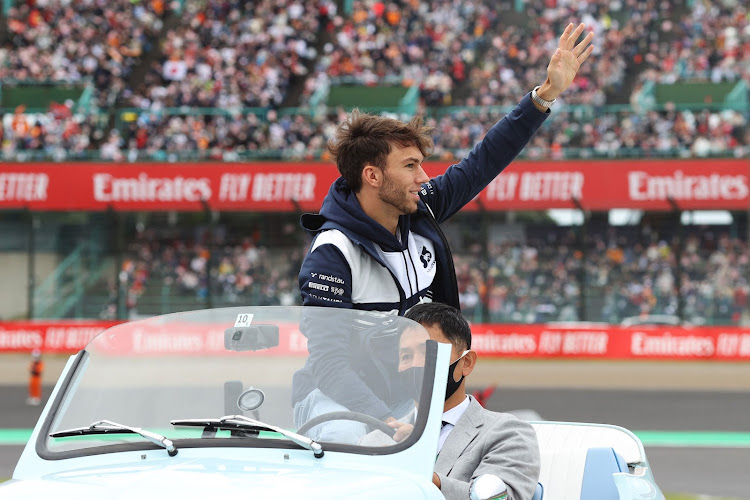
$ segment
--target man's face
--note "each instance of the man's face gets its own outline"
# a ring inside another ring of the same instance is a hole
[[[450,344],[452,350],[451,359],[451,363],[461,356],[462,351],[450,342],[444,334],[441,328],[436,325],[424,325],[424,330],[417,328],[410,328],[404,331],[400,339],[399,346],[399,364],[398,371],[400,372],[414,366],[424,367],[425,363],[426,342],[428,339],[441,343]]]
[[[424,367],[425,363],[425,356],[426,342],[429,338],[428,334],[424,329],[415,327],[408,329],[402,333],[399,343],[399,362],[398,371],[401,372],[412,367]]]
[[[428,182],[429,178],[422,167],[423,156],[417,147],[406,147],[394,146],[386,160],[386,167],[383,172],[384,178],[378,194],[382,202],[391,206],[396,215],[404,215],[416,212],[419,199],[419,193],[422,184]]]
[[[450,340],[446,337],[441,328],[437,325],[424,325],[424,326],[428,333],[430,339],[435,341],[439,343],[443,343],[451,345],[452,352],[450,360],[451,364],[462,355],[463,351],[452,344]]]

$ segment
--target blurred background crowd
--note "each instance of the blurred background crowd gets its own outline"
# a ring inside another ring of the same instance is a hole
[[[34,109],[3,109],[2,145],[5,159],[43,157],[62,159],[93,157],[119,161],[151,160],[273,158],[318,159],[345,111],[326,100],[328,93],[348,84],[410,88],[416,92],[415,107],[438,129],[436,155],[460,158],[498,117],[544,79],[546,64],[566,23],[579,19],[597,34],[596,51],[525,154],[539,159],[572,156],[741,156],[746,154],[750,138],[745,100],[750,76],[750,25],[748,7],[737,1],[600,0],[581,3],[569,0],[376,1],[372,0],[261,0],[253,2],[222,0],[25,0],[8,2],[0,38],[0,75],[5,89],[15,84],[62,82],[85,89],[82,96]],[[677,83],[731,85],[735,93],[716,101],[668,95],[668,86]],[[667,89],[664,98],[653,88]]]
[[[454,256],[463,313],[473,321],[499,323],[535,323],[585,321],[621,324],[625,319],[652,316],[679,318],[686,324],[740,325],[750,313],[750,250],[746,240],[722,226],[693,226],[681,233],[662,221],[645,222],[640,226],[614,227],[594,222],[583,239],[579,228],[540,224],[500,225],[494,233],[504,235],[486,242],[464,238],[458,233],[472,221],[461,220],[448,224],[448,236],[457,247]],[[300,305],[297,276],[307,246],[290,220],[284,230],[290,235],[288,241],[301,240],[298,246],[288,246],[281,252],[260,233],[240,237],[223,234],[214,239],[207,228],[170,234],[164,228],[140,231],[129,243],[119,282],[127,289],[126,309],[135,314],[166,312],[164,308],[192,308],[203,305],[211,294],[211,303],[228,306],[241,304]],[[107,319],[116,317],[116,284],[110,282],[110,300],[99,314]]]
[[[529,159],[746,157],[750,152],[748,89],[750,82],[750,9],[737,0],[429,0],[254,0],[7,0],[0,19],[1,155],[5,161],[53,160],[161,161],[326,160],[325,145],[347,113],[346,92],[364,88],[374,100],[360,98],[359,107],[400,117],[421,112],[435,129],[435,157],[446,160],[462,157],[502,115],[545,78],[547,63],[566,24],[579,20],[596,33],[595,52],[522,155]],[[577,227],[561,227],[544,223],[524,224],[516,231],[497,230],[505,239],[458,243],[455,258],[464,312],[474,321],[521,323],[582,320],[615,323],[636,315],[674,315],[693,323],[738,324],[750,317],[750,250],[745,227],[686,226],[678,235],[675,224],[588,227],[585,238]],[[237,225],[227,225],[223,233],[158,225],[133,231],[123,245],[117,279],[101,279],[105,299],[87,314],[112,319],[124,308],[130,315],[152,313],[199,304],[298,304],[296,273],[308,243],[292,218],[281,222],[283,242],[269,242],[264,232],[236,232]]]

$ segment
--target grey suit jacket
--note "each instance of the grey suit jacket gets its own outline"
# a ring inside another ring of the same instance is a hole
[[[434,469],[441,481],[441,491],[447,500],[464,500],[469,498],[470,481],[482,474],[493,474],[503,480],[508,487],[509,498],[515,500],[530,500],[535,492],[540,472],[540,455],[536,434],[530,424],[519,420],[513,415],[494,412],[485,409],[470,395],[471,400],[469,406],[448,436],[438,456]]]

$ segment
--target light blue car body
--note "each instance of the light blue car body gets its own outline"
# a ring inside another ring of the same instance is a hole
[[[13,473],[12,479],[0,485],[0,497],[4,500],[117,500],[122,499],[145,500],[169,498],[183,499],[240,498],[274,500],[304,498],[335,499],[444,499],[443,494],[431,483],[441,420],[445,386],[437,383],[433,388],[428,422],[419,440],[412,446],[402,451],[385,455],[369,455],[329,451],[321,458],[315,458],[312,452],[306,449],[233,447],[180,448],[177,456],[171,457],[162,449],[108,453],[56,460],[46,460],[39,456],[37,445],[43,424],[52,410],[63,382],[74,367],[74,355],[68,361],[41,415]],[[451,349],[447,344],[438,344],[435,380],[446,380]]]
[[[311,450],[284,446],[180,446],[175,457],[145,441],[142,448],[87,454],[51,459],[42,452],[46,436],[40,435],[59,412],[64,412],[66,401],[60,392],[79,383],[73,373],[77,369],[76,356],[69,359],[18,462],[11,480],[0,484],[0,497],[4,500],[66,500],[123,499],[146,500],[168,498],[186,499],[239,498],[275,500],[305,498],[336,499],[442,499],[444,495],[431,483],[443,406],[445,384],[451,349],[447,344],[438,344],[427,422],[417,441],[405,449],[385,454],[326,450],[324,456],[317,458]],[[641,443],[635,435],[625,429],[610,425],[532,421],[539,440],[542,463],[540,485],[534,500],[658,500],[664,498],[656,484]]]

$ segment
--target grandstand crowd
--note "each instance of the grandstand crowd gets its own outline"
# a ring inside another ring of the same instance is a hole
[[[596,33],[595,51],[522,155],[534,159],[605,157],[744,157],[750,154],[750,110],[711,102],[701,106],[654,105],[649,90],[655,83],[750,83],[750,9],[736,0],[523,0],[393,0],[256,0],[9,0],[0,31],[0,80],[5,89],[17,84],[66,84],[87,89],[79,100],[65,99],[37,109],[31,103],[2,109],[0,140],[4,160],[50,159],[56,161],[97,158],[116,162],[262,159],[325,160],[325,144],[345,117],[347,109],[324,107],[326,93],[337,84],[417,86],[418,110],[435,130],[435,156],[445,160],[463,157],[491,126],[544,78],[547,63],[567,22],[580,20]],[[455,254],[463,310],[473,321],[520,322],[584,320],[617,323],[630,315],[687,313],[693,322],[736,323],[749,312],[750,249],[746,240],[718,229],[691,231],[680,245],[655,231],[608,228],[595,232],[582,247],[575,231],[549,227],[481,248],[472,245]],[[117,283],[112,284],[112,301],[120,284],[126,288],[126,309],[136,313],[150,293],[225,303],[298,304],[297,273],[306,246],[300,244],[280,261],[270,246],[251,236],[212,245],[198,239],[164,238],[146,230],[131,242]],[[110,302],[101,316],[117,315],[117,304]]]
[[[491,322],[530,323],[586,320],[617,324],[626,318],[654,315],[679,316],[693,324],[740,324],[743,314],[749,313],[750,275],[750,259],[747,242],[715,228],[701,228],[692,232],[681,242],[663,237],[648,229],[611,228],[593,234],[585,247],[579,248],[574,232],[548,229],[529,235],[526,242],[511,241],[498,245],[490,245],[488,269],[478,254],[461,256],[457,267],[464,311],[470,316],[485,303]],[[587,303],[585,317],[580,316],[580,299]],[[677,310],[680,294],[684,311]]]
[[[588,2],[529,0],[517,11],[515,2],[433,0],[429,2],[356,0],[346,12],[342,1],[261,0],[253,3],[234,0],[26,0],[11,2],[0,50],[0,76],[3,82],[64,82],[89,86],[92,94],[85,105],[73,101],[57,103],[44,110],[5,109],[1,131],[4,158],[21,160],[41,155],[58,160],[95,157],[116,161],[198,159],[229,160],[255,158],[319,159],[345,110],[321,108],[314,99],[340,80],[367,85],[392,83],[420,88],[420,109],[437,130],[435,154],[445,158],[462,156],[504,112],[544,78],[546,65],[565,24],[579,19],[597,34],[596,51],[524,154],[536,158],[637,155],[690,157],[747,155],[750,144],[747,109],[722,108],[711,103],[699,109],[651,108],[644,98],[645,88],[652,83],[750,81],[750,14],[742,2],[718,1],[599,0]],[[616,103],[626,105],[622,110],[603,112]]]
[[[590,321],[619,324],[626,318],[652,315],[679,316],[691,324],[740,324],[750,316],[750,249],[746,240],[730,233],[725,227],[692,226],[679,240],[673,232],[661,232],[647,224],[642,226],[604,227],[592,232],[584,245],[580,245],[580,235],[575,228],[530,225],[502,241],[489,242],[485,254],[480,244],[469,245],[454,254],[462,311],[471,321],[500,323],[539,323],[561,321]],[[243,237],[211,247],[201,238],[176,237],[164,239],[161,231],[149,230],[138,234],[130,244],[120,277],[127,296],[126,307],[130,314],[142,312],[167,297],[176,297],[186,307],[204,304],[210,292],[213,303],[226,306],[252,303],[262,305],[300,305],[297,276],[306,247],[302,245],[279,251],[265,245],[259,235]],[[102,312],[102,317],[115,317],[116,309],[114,301]]]

